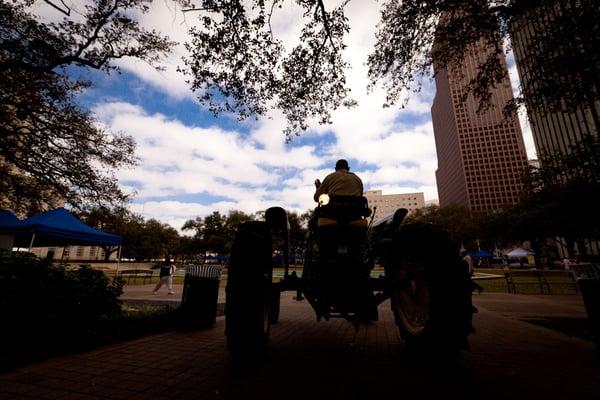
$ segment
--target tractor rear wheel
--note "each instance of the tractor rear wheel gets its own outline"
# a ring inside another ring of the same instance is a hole
[[[275,324],[278,322],[280,313],[280,307],[281,287],[277,284],[273,284],[271,287],[271,292],[269,308],[269,320],[270,324]]]
[[[468,347],[468,336],[472,331],[471,321],[473,310],[471,299],[471,283],[467,268],[458,255],[458,250],[444,230],[430,224],[409,224],[401,228],[393,239],[394,254],[392,266],[388,272],[393,280],[405,282],[393,293],[391,300],[392,310],[401,334],[411,352],[437,357],[455,357],[461,348]]]
[[[268,341],[270,324],[269,317],[272,283],[272,243],[271,234],[266,224],[261,222],[248,222],[241,225],[236,233],[232,248],[226,290],[226,330],[227,348],[235,358],[250,358],[258,356],[264,351]]]

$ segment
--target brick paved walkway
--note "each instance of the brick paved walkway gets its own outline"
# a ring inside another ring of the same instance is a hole
[[[501,294],[474,296],[481,309],[474,322],[478,333],[471,338],[471,348],[453,366],[425,365],[409,357],[399,337],[387,305],[381,305],[382,321],[360,329],[358,333],[345,321],[316,322],[313,314],[306,302],[294,302],[287,293],[283,298],[280,323],[273,326],[269,357],[254,369],[242,371],[234,369],[225,351],[224,318],[219,318],[215,329],[193,332],[171,332],[105,347],[91,352],[57,358],[18,369],[0,376],[0,399],[265,399],[366,399],[389,398],[412,399],[435,398],[452,399],[600,399],[600,369],[595,362],[593,344],[518,320],[519,311],[529,306],[538,314],[550,314],[560,297],[520,296]],[[567,312],[581,315],[582,309],[578,296],[565,297],[564,306],[556,308],[558,313]]]

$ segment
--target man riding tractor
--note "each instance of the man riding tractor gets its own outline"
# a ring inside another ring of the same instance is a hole
[[[305,295],[317,313],[317,319],[339,315],[357,324],[361,321],[377,321],[377,306],[375,298],[367,283],[370,276],[370,267],[366,262],[366,243],[368,227],[367,218],[371,213],[366,200],[363,196],[363,183],[357,175],[351,172],[347,160],[341,159],[336,162],[335,171],[325,177],[323,183],[315,179],[316,190],[313,198],[319,204],[309,225],[313,241],[317,248],[307,250],[309,255],[318,251],[318,268],[308,269],[305,279]]]
[[[232,247],[226,292],[226,331],[228,348],[234,356],[258,355],[265,349],[269,337],[270,325],[277,322],[279,314],[279,293],[291,289],[297,292],[296,300],[307,299],[315,312],[317,319],[343,318],[354,324],[357,329],[362,322],[378,321],[378,306],[388,300],[402,337],[410,348],[420,353],[440,355],[454,355],[467,344],[467,336],[472,332],[471,319],[474,310],[471,303],[471,283],[468,270],[458,254],[458,246],[443,229],[430,224],[402,224],[408,210],[402,208],[375,223],[366,221],[371,213],[363,193],[363,185],[359,177],[349,171],[348,162],[340,159],[336,164],[336,171],[328,175],[323,182],[315,181],[316,191],[314,197],[318,205],[310,222],[301,274],[288,273],[288,263],[284,262],[283,280],[273,282],[273,243],[284,243],[281,252],[287,260],[289,224],[285,210],[275,206],[265,211],[265,222],[256,221],[243,224],[239,227]],[[375,277],[371,272],[377,264],[380,268]]]

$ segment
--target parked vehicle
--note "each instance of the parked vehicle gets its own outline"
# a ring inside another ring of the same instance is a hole
[[[400,332],[410,349],[434,356],[453,356],[468,345],[467,338],[472,331],[471,319],[474,309],[471,303],[471,283],[467,266],[458,255],[458,247],[444,230],[431,224],[402,224],[408,210],[399,208],[394,214],[370,226],[368,219],[370,212],[366,198],[353,196],[333,196],[321,200],[310,223],[302,275],[289,274],[286,266],[283,279],[278,282],[272,282],[273,237],[283,238],[281,252],[286,260],[288,256],[287,244],[288,224],[285,211],[278,207],[267,209],[264,222],[251,222],[241,225],[237,231],[232,249],[226,292],[226,332],[228,348],[235,357],[256,356],[263,352],[267,344],[271,325],[277,322],[279,314],[279,299],[281,291],[296,290],[296,299],[309,301],[318,319],[345,318],[359,330],[361,324],[378,321],[378,307],[388,299]],[[376,262],[384,267],[384,274],[375,279],[369,274]]]

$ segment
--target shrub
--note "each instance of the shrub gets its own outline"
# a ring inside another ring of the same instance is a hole
[[[69,270],[63,266],[52,265],[49,260],[41,260],[28,253],[20,253],[0,252],[0,312],[3,322],[7,322],[0,331],[0,365],[18,356],[20,358],[39,353],[50,352],[56,347],[61,348],[69,347],[71,342],[78,342],[78,338],[87,336],[101,320],[118,318],[121,314],[121,304],[118,298],[122,292],[123,283],[119,280],[110,281],[103,273],[84,266],[76,270]]]

